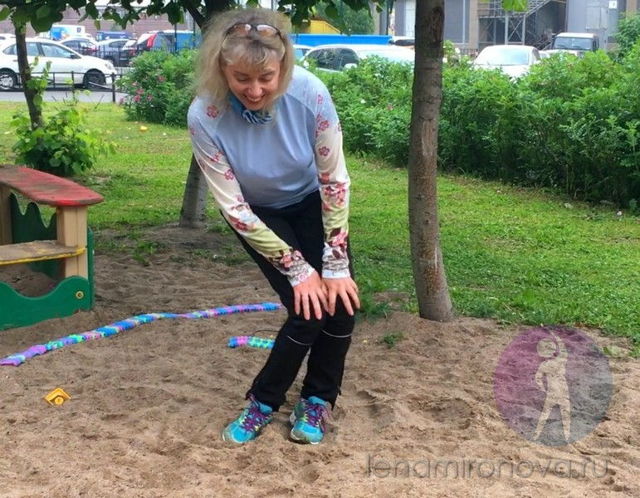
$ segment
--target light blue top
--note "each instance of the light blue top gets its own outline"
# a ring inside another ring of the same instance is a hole
[[[342,133],[336,110],[326,87],[317,77],[297,66],[287,92],[277,100],[270,116],[243,109],[238,99],[219,103],[203,96],[196,98],[189,109],[188,122],[195,157],[204,174],[210,189],[223,215],[240,235],[255,249],[273,264],[295,285],[303,281],[314,271],[298,251],[291,247],[266,226],[252,210],[251,206],[280,208],[297,203],[312,192],[319,191],[322,201],[322,215],[325,238],[322,274],[324,278],[343,278],[349,276],[347,247],[349,195],[350,182],[342,148]]]
[[[211,103],[200,97],[196,98],[189,110],[189,121],[197,120],[206,124],[205,129],[210,138],[225,155],[239,184],[246,201],[250,204],[262,207],[279,208],[296,203],[319,188],[318,175],[315,157],[317,98],[318,92],[327,92],[322,83],[317,77],[296,65],[292,81],[287,92],[278,100],[272,113],[273,119],[264,124],[251,124],[229,105],[220,109],[221,115],[215,120],[207,119],[207,108]],[[324,116],[331,121],[338,120],[332,105],[333,116]]]

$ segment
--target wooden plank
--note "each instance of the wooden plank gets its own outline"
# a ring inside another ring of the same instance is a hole
[[[87,207],[58,207],[57,212],[57,242],[61,245],[69,247],[86,247],[87,243]],[[76,257],[66,259],[63,263],[63,278],[75,275],[88,278],[88,264],[86,251]]]
[[[36,241],[0,246],[0,266],[12,264],[27,263],[38,261],[76,257],[81,254],[86,253],[86,247],[75,247],[59,245],[57,241],[46,240]]]
[[[70,180],[29,168],[6,165],[0,165],[0,183],[8,186],[38,203],[54,206],[86,206],[99,203],[104,200],[101,195],[88,188],[78,184]]]
[[[9,198],[11,193],[10,188],[4,185],[0,184],[0,244],[9,244],[12,242],[11,221],[11,212]]]

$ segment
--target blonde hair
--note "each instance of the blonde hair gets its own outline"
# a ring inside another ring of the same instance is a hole
[[[280,62],[280,80],[277,91],[273,95],[272,102],[285,93],[291,80],[295,61],[293,46],[288,36],[291,25],[289,19],[283,14],[266,9],[251,8],[232,10],[216,15],[211,24],[206,27],[206,34],[199,52],[198,71],[198,94],[210,96],[215,102],[222,104],[228,101],[229,87],[221,66],[242,61],[253,66],[264,67],[274,58]],[[267,24],[279,30],[280,34],[272,37],[262,36],[255,30],[251,30],[247,35],[227,34],[230,28],[239,23],[254,24]]]

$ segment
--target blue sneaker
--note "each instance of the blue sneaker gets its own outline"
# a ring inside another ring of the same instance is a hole
[[[307,399],[303,398],[296,404],[290,417],[290,421],[293,425],[290,435],[292,440],[302,443],[317,444],[322,441],[326,428],[326,422],[329,417],[329,403],[315,396],[312,396]]]
[[[243,444],[256,438],[267,424],[273,419],[272,408],[258,401],[250,394],[248,406],[240,413],[239,417],[229,424],[224,430],[222,434],[223,440],[232,442],[238,444]]]

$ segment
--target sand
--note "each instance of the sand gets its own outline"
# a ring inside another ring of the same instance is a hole
[[[297,379],[284,406],[259,439],[241,447],[233,447],[219,438],[224,425],[244,406],[243,393],[267,356],[267,350],[225,347],[229,336],[249,334],[267,337],[276,332],[285,314],[276,311],[199,320],[153,322],[109,338],[78,344],[31,359],[20,367],[0,367],[0,424],[3,442],[0,460],[0,496],[7,497],[259,497],[514,496],[640,496],[640,422],[638,418],[640,364],[624,355],[627,342],[585,330],[596,343],[623,353],[609,359],[614,391],[604,420],[579,442],[555,447],[528,441],[512,430],[501,417],[493,393],[493,375],[502,352],[526,327],[502,326],[489,320],[460,317],[449,323],[435,323],[398,310],[381,320],[358,322],[344,380],[343,391],[324,442],[312,447],[288,441],[288,417],[301,383]],[[130,244],[114,238],[111,251],[96,254],[97,303],[94,310],[0,333],[0,355],[4,356],[70,333],[80,333],[142,312],[182,312],[227,305],[271,301],[277,298],[252,263],[228,258],[240,249],[233,240],[213,233],[168,227],[142,235],[161,244],[154,253],[134,260]],[[42,397],[59,386],[72,397],[60,407],[47,404]],[[5,272],[3,277],[26,289],[38,279]],[[400,332],[404,338],[391,347],[381,339]],[[102,241],[112,235],[101,232]]]

